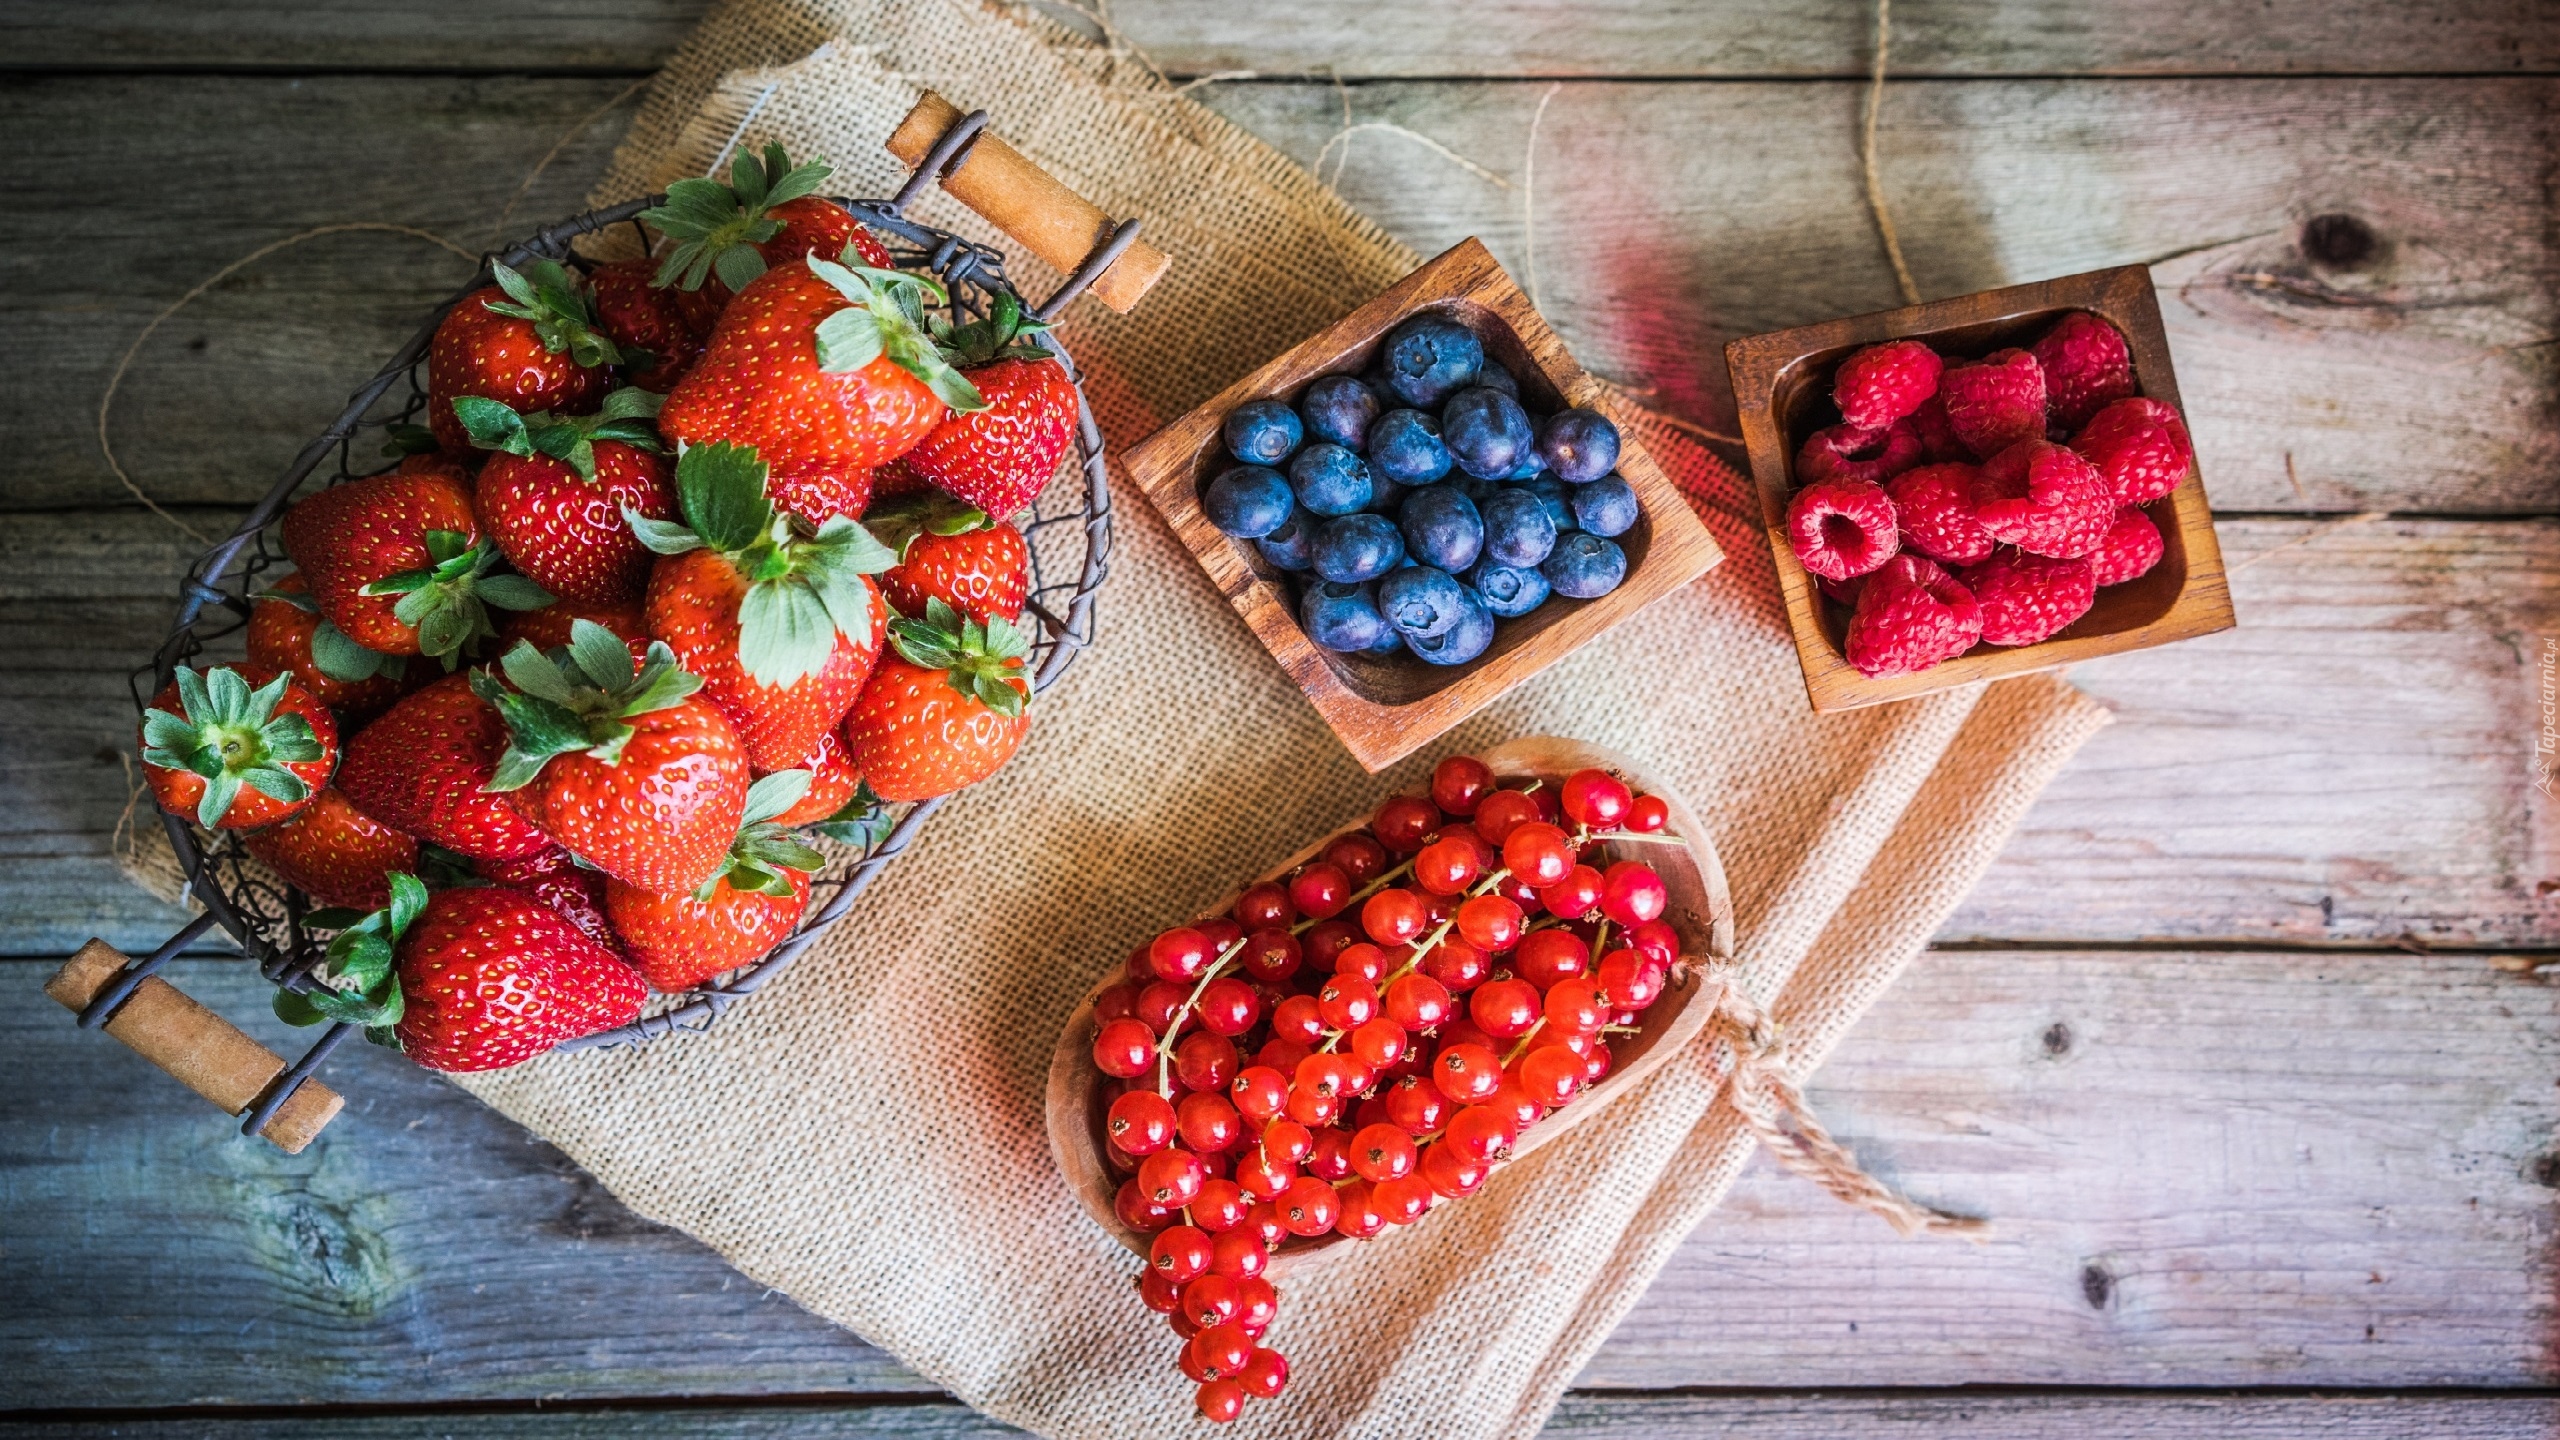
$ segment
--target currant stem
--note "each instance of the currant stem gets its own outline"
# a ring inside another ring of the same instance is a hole
[[[1158,1043],[1158,1090],[1161,1097],[1170,1100],[1170,1061],[1173,1045],[1183,1022],[1194,1008],[1209,983],[1220,976],[1246,946],[1246,939],[1240,937],[1216,957],[1202,972],[1192,992],[1169,1020],[1165,1031]]]
[[[1381,989],[1415,970],[1424,958],[1443,941],[1455,922],[1454,914],[1417,945],[1407,961],[1381,982]],[[1491,873],[1479,884],[1468,891],[1469,898],[1474,898],[1488,892],[1502,881],[1510,876],[1510,870],[1503,868]]]
[[[1546,1022],[1543,1015],[1521,1034],[1521,1036],[1501,1062],[1506,1069],[1515,1062],[1524,1054]]]

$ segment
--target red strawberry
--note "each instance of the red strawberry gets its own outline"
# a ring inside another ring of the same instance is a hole
[[[527,894],[553,909],[601,946],[627,962],[630,958],[604,912],[606,878],[599,872],[581,866],[565,848],[553,846],[534,855],[512,860],[474,862],[474,871],[483,878]]]
[[[888,250],[846,210],[814,193],[833,172],[824,161],[791,167],[783,146],[768,143],[761,158],[742,152],[732,164],[729,184],[707,178],[682,179],[668,186],[665,204],[638,217],[674,241],[651,283],[668,289],[696,335],[708,337],[735,294],[768,269],[810,256],[889,269],[896,263]]]
[[[1010,517],[1032,504],[1057,471],[1077,429],[1081,399],[1063,364],[1035,338],[1049,327],[1023,317],[1013,296],[1000,294],[989,317],[952,331],[945,340],[983,405],[959,406],[906,455],[904,463],[914,474],[995,517]]]
[[[367,715],[388,706],[403,691],[404,659],[363,649],[319,615],[299,572],[288,572],[254,596],[246,632],[246,656],[252,664],[289,672],[319,702],[352,715]]]
[[[1007,620],[968,621],[939,600],[928,600],[925,619],[899,619],[890,626],[897,653],[884,656],[846,719],[844,737],[870,788],[885,802],[906,802],[949,793],[985,779],[1008,761],[1027,735],[1029,719],[1023,708],[1030,689],[1020,673],[1026,648],[1020,635]]]
[[[406,697],[350,739],[337,784],[364,814],[473,859],[511,859],[549,849],[551,841],[502,795],[484,791],[509,734],[499,714],[472,692],[469,675],[447,676]]]
[[[608,397],[597,416],[572,419],[521,415],[493,401],[467,397],[455,403],[476,445],[496,452],[478,473],[475,493],[476,511],[506,557],[533,582],[563,599],[597,605],[627,603],[644,593],[652,558],[623,518],[626,510],[663,521],[676,514],[670,467],[649,421],[662,399],[643,390],[623,389]]]
[[[751,451],[716,442],[688,449],[676,470],[680,504],[690,526],[641,519],[633,523],[641,539],[662,555],[651,578],[645,611],[650,633],[670,646],[681,666],[703,680],[703,697],[726,714],[759,770],[789,769],[811,753],[856,697],[882,649],[887,611],[870,576],[894,564],[894,556],[854,520],[837,516],[808,537],[765,500],[765,470]]]
[[[921,320],[923,295],[944,299],[930,281],[877,269],[850,270],[815,256],[767,271],[744,289],[723,317],[702,359],[669,398],[658,419],[665,436],[693,447],[717,440],[751,448],[778,479],[775,499],[814,525],[854,512],[869,491],[869,468],[912,450],[952,409],[984,409],[976,390],[945,362]]]
[[[364,815],[339,789],[323,789],[309,806],[283,822],[244,837],[245,848],[289,883],[325,905],[376,909],[388,904],[388,873],[415,869],[419,857],[416,839]]]
[[[630,383],[662,395],[684,376],[701,353],[702,339],[689,322],[674,292],[656,287],[651,280],[658,263],[644,256],[598,266],[592,276],[597,327],[614,342],[629,364],[642,354],[649,356],[647,368],[633,371]]]
[[[499,710],[512,736],[485,788],[506,794],[553,839],[615,879],[653,889],[684,889],[700,883],[717,868],[738,828],[751,779],[745,749],[716,707],[691,697],[702,682],[678,668],[672,651],[655,644],[646,665],[635,667],[625,643],[600,625],[574,624],[565,665],[525,644],[508,651],[500,664],[513,690],[485,671],[472,673],[473,692]]]
[[[501,553],[484,539],[458,466],[384,473],[328,488],[293,505],[282,519],[282,539],[324,617],[356,645],[387,655],[433,655],[451,662],[474,640],[493,633],[486,607],[527,610],[549,602],[550,596],[524,577],[493,572]]]
[[[861,772],[836,730],[831,728],[822,736],[816,749],[792,769],[807,771],[812,776],[806,793],[789,809],[774,817],[777,824],[794,827],[828,821],[855,799],[862,786]]]
[[[403,1007],[394,1029],[401,1049],[422,1066],[449,1072],[491,1070],[519,1064],[565,1041],[636,1019],[647,994],[639,975],[549,907],[521,891],[494,887],[465,887],[435,893],[396,934],[397,982]]]
[[[428,359],[428,424],[435,439],[449,452],[468,451],[469,435],[451,407],[455,398],[468,395],[485,396],[522,411],[579,412],[601,400],[611,381],[606,367],[623,359],[612,341],[595,332],[593,318],[572,276],[557,262],[545,259],[527,266],[523,273],[492,261],[495,285],[471,292],[446,315],[432,339]]]
[[[511,613],[501,625],[498,638],[502,649],[511,649],[517,640],[529,641],[538,649],[547,651],[568,645],[574,621],[585,619],[602,625],[631,646],[635,661],[644,661],[649,638],[640,603],[636,600],[612,605],[587,605],[563,600],[541,609]]]
[[[810,873],[824,865],[824,857],[791,834],[777,819],[794,808],[810,789],[807,772],[785,771],[757,780],[723,868],[691,890],[649,889],[611,880],[606,895],[607,914],[649,984],[664,992],[680,991],[761,957],[795,928],[807,904]]]
[[[982,621],[996,615],[1009,621],[1020,617],[1029,589],[1029,551],[1022,533],[1010,523],[991,520],[987,513],[931,491],[875,506],[865,517],[865,526],[898,554],[900,563],[883,574],[880,583],[892,606],[903,616],[922,617],[928,599],[941,599],[963,614]]]
[[[329,710],[285,672],[254,664],[238,669],[221,665],[202,672],[180,665],[146,711],[139,729],[146,780],[161,807],[173,814],[192,816],[204,827],[240,830],[273,824],[301,811],[327,783],[338,758],[337,726]]]

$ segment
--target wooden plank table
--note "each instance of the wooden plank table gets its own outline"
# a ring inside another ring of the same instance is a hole
[[[2560,1015],[2536,963],[2560,956],[2560,825],[2528,779],[2545,645],[2560,628],[2560,234],[2552,220],[2560,12],[2532,0],[2386,5],[1903,1],[1882,128],[1884,180],[1921,286],[1935,295],[2129,261],[2156,265],[2243,626],[2074,674],[2120,716],[2057,783],[1928,957],[1874,1012],[1813,1087],[1816,1105],[1892,1180],[2002,1222],[1984,1249],[1905,1243],[1770,1166],[1754,1169],[1587,1369],[1551,1429],[1587,1435],[2528,1436],[2560,1430],[2553,1197],[2560,1184]],[[14,740],[0,773],[0,1063],[18,1100],[0,1126],[0,1433],[11,1435],[998,1435],[876,1351],[746,1283],[693,1241],[638,1219],[555,1152],[424,1073],[361,1046],[331,1067],[351,1112],[302,1157],[231,1141],[198,1103],[36,998],[40,977],[89,934],[148,945],[177,918],[118,877],[110,837],[127,801],[124,671],[148,653],[195,530],[222,528],[461,268],[432,245],[380,232],[337,234],[239,272],[162,329],[135,357],[108,434],[168,518],[147,512],[99,457],[95,407],[110,370],[152,314],[232,259],[305,226],[378,219],[479,244],[576,206],[629,117],[628,91],[683,38],[704,0],[2,5],[0,350],[21,360],[0,395],[0,711]],[[1118,1],[1116,29],[1206,101],[1337,181],[1350,200],[1424,252],[1472,232],[1521,271],[1534,225],[1543,306],[1584,362],[1708,429],[1732,428],[1717,352],[1730,336],[1890,304],[1851,149],[1872,16],[1862,3],[1493,0],[1466,7]],[[179,983],[235,1016],[264,1011],[236,964],[184,959]],[[2305,245],[2310,219],[2358,217],[2371,245]],[[1535,191],[1518,185],[1540,104]]]

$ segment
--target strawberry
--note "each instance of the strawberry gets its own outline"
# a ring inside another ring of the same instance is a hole
[[[831,728],[821,736],[818,746],[793,769],[807,772],[812,777],[805,793],[791,808],[772,818],[783,826],[794,827],[828,821],[856,797],[862,783],[860,771],[835,729]]]
[[[522,416],[495,401],[467,396],[455,404],[476,445],[496,452],[476,477],[475,510],[508,560],[544,590],[571,601],[603,605],[634,601],[644,592],[652,557],[622,519],[625,509],[661,521],[676,514],[670,467],[650,421],[663,397],[628,387],[611,394],[595,417]]]
[[[611,380],[605,367],[622,362],[618,346],[593,329],[595,322],[574,278],[557,262],[545,258],[519,272],[493,260],[494,285],[472,292],[454,306],[437,328],[428,352],[428,425],[437,442],[449,452],[466,453],[469,437],[451,405],[455,398],[468,395],[486,396],[523,411],[579,412],[601,400]]]
[[[521,643],[499,662],[512,689],[484,670],[472,673],[472,689],[502,715],[511,736],[485,789],[506,794],[550,837],[613,878],[652,889],[682,889],[698,884],[716,870],[739,825],[751,778],[745,749],[716,707],[691,697],[702,681],[678,668],[672,650],[653,644],[646,665],[635,666],[624,641],[593,622],[576,622],[563,663]]]
[[[792,168],[782,145],[768,144],[761,159],[742,152],[732,164],[729,184],[706,178],[679,179],[668,186],[665,203],[638,217],[674,242],[651,283],[668,289],[695,335],[708,336],[733,296],[769,268],[812,255],[886,269],[895,265],[888,250],[844,208],[815,195],[832,170],[824,161]]]
[[[769,270],[745,288],[723,317],[702,358],[670,396],[658,419],[663,435],[689,446],[721,441],[752,448],[774,476],[773,501],[816,527],[840,515],[855,516],[869,496],[870,468],[910,451],[953,409],[978,410],[986,405],[973,386],[947,363],[924,325],[924,299],[946,303],[934,282],[868,266],[853,270],[813,256]]]
[[[369,715],[389,705],[402,691],[405,663],[402,657],[382,655],[358,645],[317,613],[317,606],[298,572],[289,572],[253,596],[246,632],[247,659],[253,664],[288,672],[319,702],[352,715]]]
[[[552,598],[527,578],[493,571],[501,552],[483,538],[466,483],[455,468],[383,473],[331,487],[297,502],[282,518],[283,542],[325,618],[356,645],[387,655],[432,655],[451,666],[464,648],[493,631],[486,608],[532,609]]]
[[[1001,617],[982,622],[964,618],[939,599],[931,599],[923,619],[899,619],[890,625],[896,653],[884,656],[846,718],[844,737],[870,788],[882,801],[905,802],[946,794],[985,779],[1010,759],[1028,733],[1027,684],[1019,673],[1027,649],[1018,631]]]
[[[627,962],[630,958],[604,912],[606,880],[602,873],[583,866],[565,849],[556,845],[533,855],[511,860],[480,860],[471,864],[476,876],[527,894],[553,909],[608,951]]]
[[[549,848],[551,841],[503,795],[484,792],[509,733],[499,714],[474,694],[467,675],[446,676],[406,697],[349,739],[337,786],[368,816],[476,860],[525,857]]]
[[[857,522],[839,515],[808,536],[787,516],[775,514],[765,492],[765,469],[750,450],[716,442],[687,450],[677,466],[677,490],[686,525],[632,518],[633,529],[659,555],[644,609],[650,634],[669,645],[684,669],[702,678],[704,697],[728,716],[758,770],[791,768],[816,749],[820,735],[835,725],[867,679],[884,643],[886,608],[870,576],[889,567],[895,557]]]
[[[220,665],[203,672],[181,665],[144,714],[140,731],[145,777],[159,805],[172,814],[191,815],[205,828],[250,829],[279,822],[304,809],[327,782],[338,757],[337,728],[329,709],[284,671],[253,665],[239,669]]]
[[[1061,361],[1036,338],[1049,327],[1024,317],[1012,295],[999,295],[989,316],[949,332],[943,341],[984,403],[980,406],[959,406],[904,457],[911,472],[995,517],[1010,517],[1031,505],[1056,473],[1078,427],[1081,404],[1078,392]]]
[[[690,369],[702,350],[702,340],[691,325],[674,293],[651,283],[657,262],[642,257],[602,264],[592,273],[593,299],[598,328],[614,342],[628,365],[635,366],[630,382],[646,390],[664,394]]]
[[[1029,589],[1029,551],[1020,530],[937,492],[928,491],[876,506],[865,518],[865,526],[896,552],[900,563],[881,575],[880,585],[896,612],[911,617],[922,617],[928,599],[941,599],[959,612],[982,621],[994,615],[1011,621],[1020,617]]]
[[[498,639],[502,649],[511,649],[517,640],[530,641],[537,649],[548,651],[568,645],[574,622],[583,619],[602,625],[631,646],[635,661],[644,661],[650,639],[640,605],[636,600],[610,605],[588,605],[562,600],[540,609],[510,614],[500,627]]]
[[[824,857],[791,834],[778,820],[807,796],[810,773],[791,769],[756,780],[723,868],[691,890],[660,890],[609,881],[605,898],[608,917],[629,948],[636,967],[652,987],[665,992],[679,991],[759,958],[793,931],[807,905],[810,873],[824,865]]]
[[[498,887],[462,887],[430,894],[414,877],[400,873],[391,878],[391,904],[338,935],[318,976],[324,983],[302,999],[321,1018],[348,1020],[390,1037],[418,1064],[448,1072],[493,1070],[524,1062],[556,1044],[638,1018],[647,988],[631,968],[542,902],[520,891]]]
[[[416,839],[364,815],[338,788],[322,789],[310,805],[283,822],[243,837],[246,849],[289,883],[325,905],[376,909],[388,904],[387,875],[392,872],[413,870],[419,861]]]

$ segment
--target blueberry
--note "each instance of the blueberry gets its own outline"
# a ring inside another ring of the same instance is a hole
[[[1276,465],[1296,451],[1304,435],[1299,415],[1282,401],[1257,399],[1240,406],[1225,418],[1222,429],[1230,454],[1246,464]]]
[[[1279,472],[1257,464],[1233,467],[1213,479],[1201,495],[1202,512],[1221,533],[1240,538],[1256,538],[1273,532],[1288,519],[1295,505],[1289,483]]]
[[[1539,568],[1557,593],[1574,599],[1592,599],[1612,592],[1624,580],[1627,564],[1625,553],[1616,542],[1584,531],[1565,536]]]
[[[1315,533],[1322,519],[1301,508],[1293,508],[1288,517],[1279,527],[1253,541],[1266,562],[1283,571],[1305,571],[1311,568]]]
[[[1461,588],[1460,611],[1455,623],[1437,637],[1424,638],[1407,635],[1404,643],[1415,655],[1432,664],[1450,666],[1466,663],[1483,654],[1494,638],[1495,619],[1485,602],[1472,591]]]
[[[1349,514],[1320,522],[1315,532],[1311,552],[1313,569],[1324,579],[1345,584],[1356,584],[1383,575],[1405,557],[1402,542],[1395,525],[1380,515]]]
[[[1328,516],[1344,515],[1364,509],[1372,499],[1374,487],[1368,466],[1354,452],[1327,441],[1306,446],[1290,463],[1289,478],[1300,504],[1317,514]]]
[[[1381,354],[1390,391],[1408,406],[1433,407],[1452,392],[1473,382],[1485,359],[1481,342],[1463,325],[1441,316],[1420,314],[1397,326],[1386,338]]]
[[[1549,599],[1552,588],[1544,575],[1536,568],[1507,567],[1487,563],[1469,572],[1464,579],[1483,599],[1488,609],[1497,617],[1512,618],[1527,614]]]
[[[1440,413],[1444,441],[1456,464],[1468,474],[1484,478],[1505,478],[1535,452],[1536,432],[1526,413],[1514,398],[1488,387],[1470,386],[1451,395]]]
[[[1548,474],[1542,461],[1532,448],[1521,462],[1501,478],[1513,482],[1526,482]]]
[[[1372,466],[1370,470],[1373,489],[1371,502],[1363,508],[1371,512],[1392,517],[1396,516],[1413,488],[1379,474]]]
[[[1498,390],[1515,398],[1519,398],[1518,382],[1506,366],[1488,356],[1483,363],[1474,383],[1481,386]]]
[[[1570,493],[1573,514],[1581,529],[1601,537],[1615,537],[1633,527],[1642,516],[1641,506],[1630,484],[1621,475],[1611,474],[1589,484],[1573,488]]]
[[[1583,484],[1597,480],[1614,469],[1620,452],[1620,435],[1612,421],[1588,408],[1573,408],[1552,415],[1539,427],[1535,447],[1549,469],[1568,484]]]
[[[1557,543],[1557,530],[1539,497],[1521,488],[1508,486],[1497,489],[1480,507],[1486,535],[1481,555],[1492,564],[1511,566],[1535,566],[1545,559]]]
[[[1550,519],[1560,534],[1580,527],[1570,498],[1575,492],[1553,477],[1543,476],[1512,487],[1537,496],[1548,512]]]
[[[1402,636],[1391,625],[1383,628],[1383,632],[1378,641],[1365,649],[1362,653],[1373,655],[1402,654],[1406,652],[1407,647]]]
[[[1503,486],[1498,482],[1481,479],[1459,472],[1453,474],[1443,483],[1481,508],[1483,502]]]
[[[1311,640],[1319,645],[1340,653],[1357,653],[1378,647],[1382,636],[1392,638],[1397,634],[1377,608],[1373,585],[1320,582],[1307,588],[1300,607],[1301,625]]]
[[[1307,433],[1317,439],[1357,450],[1365,448],[1369,429],[1383,408],[1376,391],[1358,378],[1346,375],[1325,376],[1313,382],[1299,399],[1299,412],[1304,416]]]
[[[1399,409],[1386,412],[1371,427],[1367,455],[1372,466],[1380,473],[1407,484],[1429,483],[1448,473],[1453,462],[1436,419],[1417,410]]]
[[[1483,545],[1484,525],[1476,504],[1449,484],[1419,487],[1409,494],[1401,513],[1400,530],[1409,553],[1434,566],[1454,573],[1473,565]]]
[[[1376,601],[1379,612],[1400,633],[1411,638],[1433,638],[1445,633],[1458,623],[1469,599],[1467,590],[1446,571],[1425,564],[1391,571],[1377,586]]]

